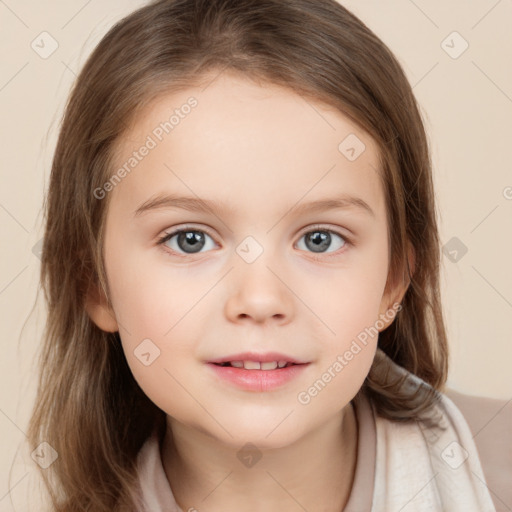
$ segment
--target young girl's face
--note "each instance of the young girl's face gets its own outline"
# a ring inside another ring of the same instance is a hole
[[[365,336],[365,328],[388,326],[394,316],[388,314],[397,297],[383,296],[388,270],[388,231],[384,197],[380,182],[377,147],[370,137],[339,112],[275,86],[259,86],[225,71],[207,87],[170,94],[153,103],[123,138],[117,150],[115,171],[125,166],[121,181],[105,185],[105,194],[111,194],[106,227],[104,256],[113,309],[110,314],[100,305],[87,307],[92,319],[105,331],[119,331],[126,358],[136,380],[149,398],[169,416],[169,420],[201,431],[228,445],[239,447],[250,440],[260,447],[286,445],[337,418],[362,385],[374,357],[378,337]],[[278,352],[305,364],[291,378],[262,390],[225,379],[212,361],[248,351],[260,354]],[[311,206],[315,202],[346,200],[345,207]],[[186,231],[158,244],[159,240],[179,229]],[[146,208],[152,200],[169,196],[156,207]],[[368,208],[349,202],[349,197],[364,201]],[[208,203],[212,211],[203,211],[200,200]]]

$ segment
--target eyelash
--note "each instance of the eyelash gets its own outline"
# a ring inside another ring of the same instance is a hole
[[[339,256],[346,251],[348,247],[356,245],[351,238],[335,230],[327,228],[321,225],[314,225],[306,231],[303,231],[300,235],[299,240],[305,235],[317,231],[325,232],[337,235],[344,241],[344,246],[340,249],[331,253],[316,253],[321,256],[314,256],[315,253],[311,253],[311,259],[318,261],[325,260],[325,259]],[[169,233],[165,233],[158,239],[157,244],[162,246],[176,235],[185,232],[194,231],[204,233],[206,234],[215,241],[215,239],[209,231],[201,228],[201,229],[191,226],[184,226]],[[185,258],[194,254],[181,254],[169,248],[163,249],[168,255],[171,251],[173,255]]]

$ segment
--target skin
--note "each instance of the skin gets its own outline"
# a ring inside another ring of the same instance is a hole
[[[402,299],[406,283],[384,293],[388,270],[388,230],[384,194],[378,176],[378,149],[373,140],[339,111],[274,85],[258,85],[226,71],[207,86],[163,96],[150,105],[120,142],[115,161],[120,167],[162,121],[194,95],[199,104],[113,189],[107,217],[104,256],[113,309],[109,309],[102,293],[91,294],[86,307],[91,318],[103,331],[119,331],[123,348],[134,377],[148,397],[167,414],[167,430],[161,453],[165,471],[180,508],[212,512],[339,511],[348,501],[357,457],[357,424],[351,402],[368,373],[377,347],[377,336],[368,339],[366,346],[307,404],[298,403],[298,393],[308,389],[348,349],[357,335]],[[246,391],[220,380],[204,361],[248,350],[282,352],[311,363],[298,377],[277,389],[261,393]],[[160,192],[217,200],[232,209],[208,214],[164,207],[135,217],[134,212],[143,203]],[[357,208],[329,210],[294,215],[288,211],[295,205],[348,193],[365,200],[374,212],[374,217]],[[205,231],[204,246],[198,254],[174,240],[158,246],[158,237],[184,226]],[[353,241],[353,245],[334,234],[323,252],[314,252],[304,236],[318,224],[321,232],[330,229]],[[349,161],[337,148],[349,134],[356,134],[367,148],[355,161]],[[261,256],[248,264],[235,250],[250,235],[264,248]],[[133,352],[142,340],[150,338],[161,354],[146,367]],[[236,455],[248,441],[256,446],[262,458],[249,468]]]

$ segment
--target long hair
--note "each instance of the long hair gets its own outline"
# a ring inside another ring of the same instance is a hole
[[[447,377],[448,351],[439,292],[440,250],[429,147],[418,105],[403,70],[394,55],[368,27],[335,0],[157,0],[117,22],[101,40],[81,70],[68,99],[51,168],[49,188],[44,202],[45,228],[40,277],[47,307],[47,321],[41,345],[39,387],[28,430],[28,439],[32,449],[45,440],[58,454],[57,460],[41,473],[55,512],[104,512],[138,510],[133,488],[136,482],[136,455],[154,427],[165,429],[165,414],[140,389],[127,365],[118,334],[103,332],[91,321],[83,306],[90,287],[102,289],[110,302],[102,251],[109,196],[99,201],[92,192],[109,180],[115,170],[112,166],[115,145],[143,108],[160,96],[195,86],[228,68],[256,82],[281,85],[307,98],[333,106],[372,136],[379,147],[379,174],[384,189],[389,226],[390,265],[387,286],[405,279],[410,281],[396,319],[379,336],[377,356],[363,385],[379,414],[396,421],[416,418],[433,404]],[[413,394],[399,382],[386,378],[387,361],[396,363],[425,381],[428,393]],[[414,271],[409,267],[408,246],[414,249]]]

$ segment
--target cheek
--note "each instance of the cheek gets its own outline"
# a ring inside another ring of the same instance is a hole
[[[120,322],[120,335],[123,351],[134,378],[149,399],[167,413],[179,414],[192,408],[188,395],[179,383],[184,383],[189,390],[190,384],[187,380],[187,373],[191,369],[183,365],[183,361],[190,361],[195,347],[190,342],[194,337],[193,324],[189,321],[194,317],[193,298],[197,303],[197,295],[181,283],[166,281],[154,268],[135,270],[125,263],[118,266],[112,274],[113,281],[112,298],[116,314]]]
[[[193,357],[196,342],[201,336],[199,330],[208,308],[212,306],[207,297],[201,300],[205,293],[213,285],[207,285],[204,280],[193,279],[186,270],[174,271],[164,265],[154,265],[142,264],[136,253],[129,254],[119,251],[117,255],[111,252],[111,264],[107,269],[113,305],[119,325],[120,336],[125,356],[135,378],[141,387],[156,402],[164,384],[167,392],[170,390],[181,391],[165,369],[173,374],[189,371],[183,368],[182,362]]]
[[[319,281],[317,276],[315,294],[309,294],[308,303],[322,321],[316,337],[322,352],[323,365],[319,370],[318,378],[331,392],[322,393],[322,398],[316,403],[326,405],[325,401],[330,402],[330,406],[338,405],[349,395],[354,395],[362,384],[369,371],[374,358],[378,340],[379,322],[379,313],[387,276],[388,263],[386,239],[378,241],[364,251],[354,251],[350,261],[345,268],[335,269]]]
[[[119,255],[112,254],[111,262],[117,262],[110,265],[109,280],[111,287],[112,300],[116,316],[122,324],[121,330],[125,331],[124,335],[134,343],[141,342],[140,338],[149,338],[162,339],[183,318],[187,316],[187,312],[199,301],[204,292],[204,284],[198,283],[194,285],[192,278],[187,277],[187,271],[182,269],[174,271],[162,261],[156,264],[144,258],[135,251],[128,252],[119,251]]]
[[[373,326],[378,318],[383,294],[387,277],[387,262],[384,254],[384,261],[376,257],[368,258],[365,262],[362,255],[360,261],[345,268],[336,269],[326,275],[320,280],[316,280],[316,291],[313,295],[309,294],[309,303],[318,315],[329,327],[330,338],[336,348],[341,348],[366,328]]]
[[[364,382],[373,362],[378,341],[378,326],[379,310],[385,279],[377,272],[372,274],[349,271],[345,274],[339,273],[329,281],[328,293],[318,294],[317,304],[316,308],[322,321],[316,335],[319,358],[317,370],[308,387],[301,390],[302,394],[297,396],[298,403],[307,406],[308,413],[321,415],[322,411],[329,410],[336,411],[345,406],[356,394]]]

